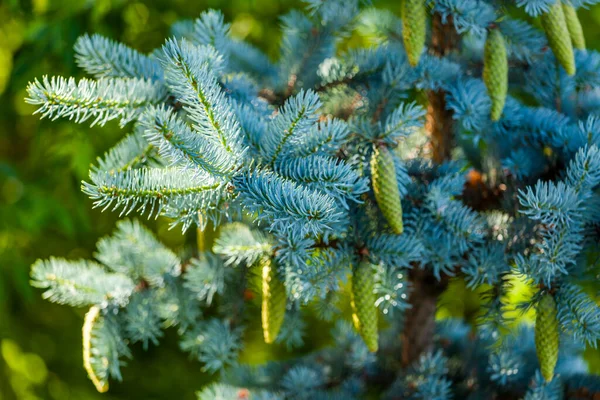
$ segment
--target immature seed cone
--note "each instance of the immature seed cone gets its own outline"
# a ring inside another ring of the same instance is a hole
[[[538,304],[535,328],[535,338],[536,350],[542,375],[546,381],[550,382],[554,375],[554,370],[558,359],[559,341],[559,328],[557,316],[557,310],[556,303],[553,296],[549,294],[545,294]]]
[[[404,0],[402,4],[403,26],[403,40],[410,65],[414,67],[418,64],[426,39],[426,25],[427,13],[425,1],[421,0]]]
[[[278,334],[284,319],[286,307],[286,294],[284,285],[277,275],[274,262],[270,258],[266,257],[260,261],[260,265],[262,274],[262,303],[261,312],[264,341],[269,344],[274,342]]]
[[[565,19],[572,43],[573,47],[579,49],[584,50],[586,46],[585,45],[585,39],[582,27],[576,11],[572,4],[563,1],[562,6]]]
[[[100,308],[97,306],[92,306],[87,313],[86,313],[82,330],[83,342],[83,364],[89,378],[92,382],[99,393],[104,393],[108,391],[109,385],[107,378],[103,376],[99,376],[94,368],[93,359],[92,339],[94,335],[94,329],[97,323],[102,320],[103,317]]]
[[[502,114],[506,99],[508,87],[508,64],[507,53],[504,38],[498,29],[491,29],[488,33],[487,39],[485,44],[484,57],[483,79],[488,91],[489,96],[491,100],[491,119],[495,121],[499,120]]]
[[[541,15],[541,22],[546,34],[550,47],[559,62],[563,67],[569,76],[575,74],[575,65],[573,48],[562,5],[560,0],[558,0],[550,9],[547,13]]]
[[[374,292],[374,271],[372,265],[365,261],[361,261],[353,270],[352,280],[351,305],[353,313],[352,318],[355,328],[363,339],[369,351],[374,352],[378,351],[378,316],[377,309],[375,305],[376,300]]]
[[[389,149],[384,146],[379,146],[374,149],[371,161],[372,184],[376,200],[383,215],[390,226],[395,233],[401,234],[403,231],[402,208],[393,157]]]

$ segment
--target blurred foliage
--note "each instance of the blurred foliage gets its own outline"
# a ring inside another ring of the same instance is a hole
[[[81,365],[81,327],[84,310],[77,311],[43,301],[39,293],[29,286],[29,267],[34,260],[52,255],[72,258],[91,257],[96,239],[112,230],[117,215],[91,210],[91,203],[80,191],[80,182],[87,177],[89,165],[124,134],[115,124],[92,128],[71,124],[67,121],[41,121],[23,101],[27,82],[45,74],[82,77],[74,62],[72,46],[78,36],[87,32],[96,32],[147,52],[162,44],[171,23],[182,18],[194,18],[207,8],[220,8],[232,24],[233,34],[259,45],[273,58],[278,51],[278,17],[289,9],[301,6],[299,0],[42,0],[0,0],[0,399],[168,399],[194,399],[194,391],[210,378],[201,373],[200,366],[178,351],[173,334],[164,338],[163,345],[145,352],[135,346],[135,357],[124,370],[124,383],[113,385],[109,394],[99,396],[89,382]],[[439,317],[458,314],[474,320],[478,302],[478,293],[469,293],[462,282],[456,281],[441,302]],[[249,334],[244,361],[259,362],[284,351],[278,348],[264,348],[257,326],[256,335]],[[169,232],[163,220],[147,222],[172,249],[183,251],[194,243],[194,238],[184,239],[177,231]],[[589,46],[597,48],[600,44],[600,7],[580,14]],[[398,1],[374,1],[377,6],[399,9]],[[600,355],[591,354],[595,371],[600,363]]]

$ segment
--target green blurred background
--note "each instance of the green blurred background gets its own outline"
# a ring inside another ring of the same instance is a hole
[[[97,238],[111,231],[118,216],[110,213],[101,214],[80,191],[80,181],[87,178],[88,166],[124,134],[115,123],[93,128],[64,121],[50,122],[31,115],[33,108],[23,102],[27,82],[44,74],[83,77],[74,62],[72,46],[79,35],[88,32],[100,33],[146,52],[161,45],[167,35],[170,24],[181,18],[194,18],[207,8],[220,8],[232,25],[232,33],[258,45],[274,58],[277,54],[279,33],[277,16],[301,5],[300,0],[153,0],[137,1],[115,0],[0,0],[0,399],[194,399],[194,393],[207,379],[200,370],[201,365],[190,360],[178,350],[174,334],[168,333],[160,346],[145,352],[134,346],[135,357],[124,370],[124,383],[112,385],[108,394],[98,395],[88,380],[81,364],[81,326],[84,311],[51,304],[41,299],[40,292],[29,286],[29,267],[34,260],[52,255],[73,258],[91,258]],[[600,47],[600,8],[580,12],[590,48]],[[175,250],[186,246],[178,230],[168,231],[164,220],[146,222],[155,229],[162,240]],[[376,6],[399,9],[398,1],[375,1]],[[460,313],[469,314],[466,302],[451,307]],[[454,299],[474,296],[450,296]]]

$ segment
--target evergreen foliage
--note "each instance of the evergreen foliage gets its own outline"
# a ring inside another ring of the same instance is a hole
[[[99,391],[107,391],[109,379],[120,380],[123,360],[131,356],[128,343],[158,344],[165,328],[176,328],[182,347],[219,381],[198,391],[198,399],[267,398],[359,399],[372,392],[389,399],[513,398],[560,399],[579,389],[600,393],[597,379],[588,375],[580,352],[600,339],[600,309],[582,285],[595,279],[600,217],[600,124],[597,118],[600,88],[600,54],[583,50],[560,0],[518,0],[516,4],[541,21],[545,34],[525,22],[511,18],[500,1],[436,0],[423,10],[417,2],[405,0],[403,18],[352,0],[308,1],[307,13],[295,11],[283,16],[280,58],[275,63],[251,45],[233,39],[221,13],[208,10],[195,21],[178,23],[162,47],[147,55],[97,35],[80,37],[75,47],[77,64],[97,79],[44,78],[29,84],[27,101],[44,117],[102,124],[114,119],[132,131],[93,166],[81,189],[102,209],[168,218],[185,232],[196,225],[200,242],[205,231],[218,227],[217,240],[181,258],[155,238],[139,221],[122,220],[113,235],[99,240],[96,261],[52,259],[33,264],[31,284],[45,290],[43,296],[57,303],[89,308],[83,330],[84,366]],[[265,342],[302,348],[305,330],[311,329],[307,309],[332,328],[328,345],[293,359],[250,367],[238,362],[251,321],[260,320]],[[435,324],[435,303],[451,279],[462,280],[481,297],[482,308],[475,323],[450,318]],[[518,309],[537,308],[536,328],[511,320],[505,301],[515,275],[528,282],[535,292]],[[368,33],[374,41],[370,47],[341,50],[354,32]],[[581,8],[592,1],[572,1],[564,7]],[[430,52],[421,50],[429,26]]]

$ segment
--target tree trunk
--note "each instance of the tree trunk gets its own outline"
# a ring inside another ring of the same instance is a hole
[[[441,163],[450,158],[453,140],[452,129],[452,116],[450,111],[446,109],[446,105],[445,92],[441,90],[436,91],[429,91],[427,94],[428,100],[428,104],[426,120],[426,128],[430,136],[432,151],[432,158],[437,163]]]
[[[414,363],[422,353],[432,350],[434,333],[435,333],[435,316],[438,296],[442,293],[447,286],[447,279],[437,280],[429,270],[414,269],[410,271],[411,293],[409,299],[411,306],[405,313],[404,328],[401,337],[402,344],[401,361],[402,366],[406,367]]]
[[[453,124],[452,113],[446,107],[445,91],[441,90],[427,92],[428,101],[428,105],[426,121],[426,128],[430,135],[432,149],[433,155],[433,159],[436,163],[440,163],[450,158],[450,153],[453,146]],[[445,25],[439,13],[433,15],[432,24],[432,40],[430,48],[432,54],[438,57],[444,57],[456,49],[458,41],[458,36],[450,17]]]
[[[405,315],[404,328],[401,335],[402,345],[401,362],[404,368],[414,363],[422,353],[432,349],[435,330],[435,317],[437,301],[439,296],[447,286],[447,279],[437,280],[430,270],[419,269],[415,266],[410,272],[410,278],[412,289],[409,300],[411,305]],[[435,163],[441,163],[449,159],[453,145],[453,121],[451,111],[447,110],[445,97],[446,93],[442,90],[428,91],[427,96],[429,101],[426,119],[426,128],[429,134],[432,148],[432,157]],[[430,48],[434,56],[441,57],[446,56],[456,48],[458,40],[458,35],[455,30],[451,18],[444,24],[440,15],[436,13],[433,17],[432,24],[432,40]]]

